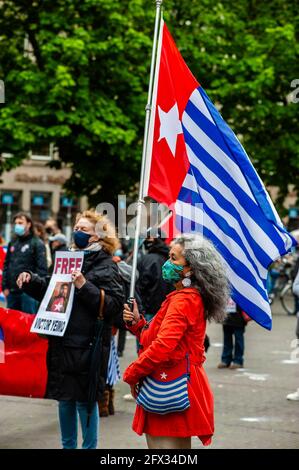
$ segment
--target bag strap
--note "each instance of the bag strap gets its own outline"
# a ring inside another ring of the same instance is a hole
[[[105,297],[105,293],[104,289],[100,289],[100,300],[99,317],[98,315],[99,320],[104,320],[103,310],[104,310]]]
[[[189,353],[186,353],[187,369],[187,377],[189,381],[190,379],[190,360]]]

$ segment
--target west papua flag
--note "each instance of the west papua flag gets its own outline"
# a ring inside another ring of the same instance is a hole
[[[46,390],[47,378],[46,356],[48,347],[48,341],[40,337],[36,334],[29,332],[35,316],[18,311],[4,308],[0,308],[0,395],[7,395],[38,398],[44,398]]]
[[[4,336],[2,328],[0,326],[0,364],[5,362],[5,351]]]
[[[222,256],[231,286],[233,300],[258,323],[271,330],[272,322],[266,284],[269,265],[275,260],[287,253],[297,242],[284,228],[269,196],[244,149],[233,132],[225,122],[185,63],[162,19],[158,44],[157,58],[145,169],[143,196],[149,196],[159,202],[166,204],[173,211],[175,223],[175,232],[198,232],[212,241]]]

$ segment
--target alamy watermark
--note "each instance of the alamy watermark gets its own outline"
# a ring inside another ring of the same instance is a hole
[[[290,360],[295,363],[299,363],[299,339],[296,339],[292,340],[290,345],[292,349],[292,351],[290,355]]]
[[[96,210],[99,214],[105,214],[113,226],[117,227],[118,231],[118,237],[121,239],[135,238],[135,233],[138,216],[138,208],[140,211],[140,238],[152,237],[155,238],[161,236],[160,227],[163,230],[165,238],[169,238],[169,234],[177,233],[194,235],[202,234],[204,225],[204,212],[202,203],[192,204],[181,202],[177,202],[167,208],[162,204],[153,202],[144,204],[140,202],[134,202],[127,205],[127,200],[126,195],[118,195],[118,203],[116,208],[113,204],[104,202],[97,205]],[[98,235],[107,236],[105,224],[104,221],[97,224],[96,230]]]
[[[5,85],[3,80],[0,80],[0,104],[4,104],[5,102]]]
[[[289,102],[296,104],[299,103],[299,79],[293,79],[290,85],[292,89],[294,89],[289,95]]]

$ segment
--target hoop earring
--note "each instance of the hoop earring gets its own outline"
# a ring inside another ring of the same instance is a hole
[[[190,287],[191,285],[191,279],[189,277],[185,277],[182,281],[182,285],[185,287]]]

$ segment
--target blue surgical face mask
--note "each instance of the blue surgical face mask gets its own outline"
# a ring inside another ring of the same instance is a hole
[[[123,256],[123,252],[122,249],[118,249],[114,252],[114,256],[122,257]]]
[[[184,268],[185,267],[181,265],[177,265],[173,263],[169,260],[168,260],[163,264],[162,269],[162,275],[163,279],[173,284],[177,282],[181,279],[181,275]]]
[[[21,236],[20,237],[24,235],[26,230],[24,226],[20,224],[15,224],[14,227],[14,232],[17,236]]]
[[[91,235],[81,231],[74,231],[73,234],[74,243],[78,248],[83,249],[87,247],[89,243],[89,239],[91,238]]]

